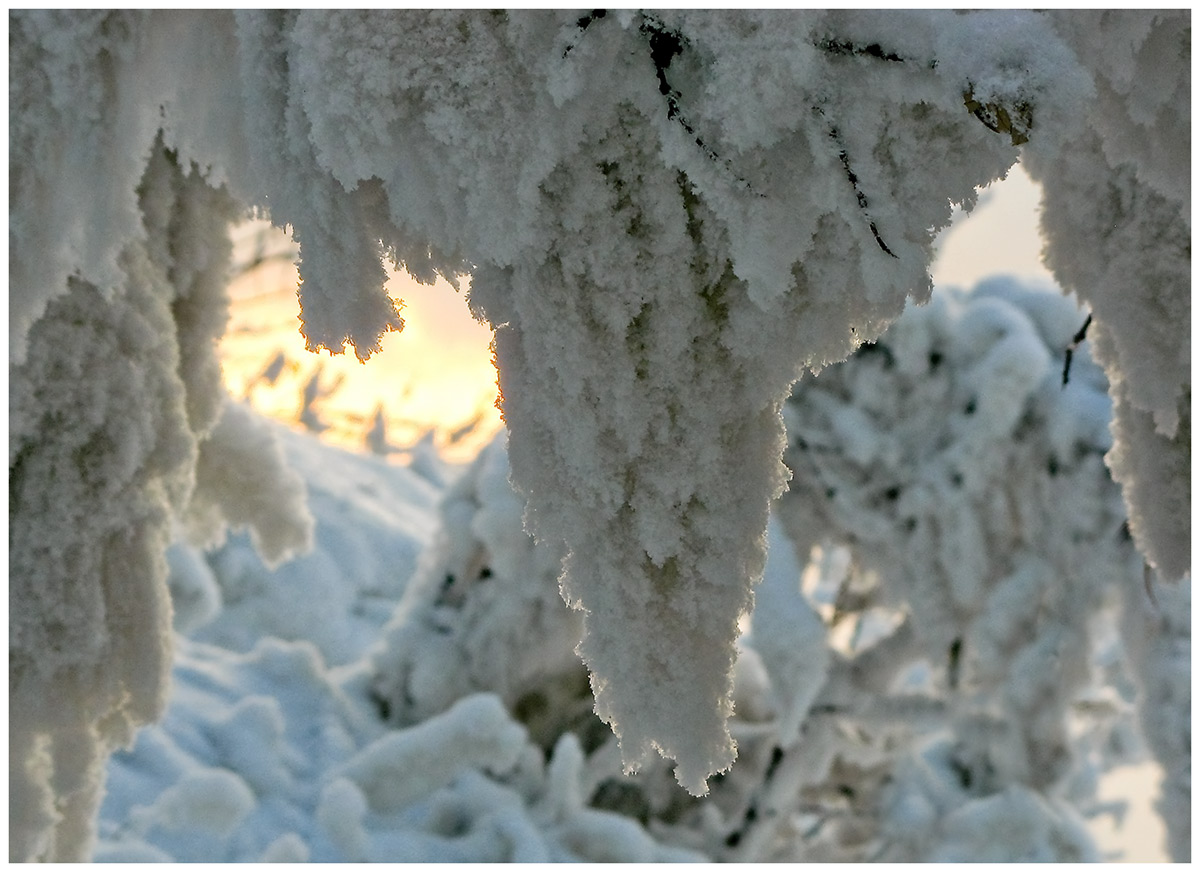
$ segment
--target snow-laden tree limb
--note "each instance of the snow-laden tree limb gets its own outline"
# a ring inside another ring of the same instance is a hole
[[[1069,149],[1031,151],[1029,171],[1045,186],[1042,227],[1047,239],[1047,263],[1065,288],[1074,291],[1091,306],[1096,322],[1090,332],[1096,357],[1105,367],[1114,401],[1114,445],[1108,461],[1129,505],[1131,530],[1148,561],[1167,579],[1178,579],[1190,571],[1190,329],[1190,12],[1169,12],[1107,12],[1083,16],[1056,12],[1054,22],[1095,80],[1096,98],[1081,108],[1086,127]]]
[[[1187,21],[1146,15],[1108,20],[1075,13],[621,12],[584,19],[564,12],[22,12],[12,17],[12,363],[23,366],[38,324],[77,316],[47,315],[51,302],[91,294],[101,322],[117,324],[128,286],[145,284],[137,258],[186,208],[139,209],[137,188],[156,137],[239,203],[266,211],[300,241],[303,332],[310,347],[370,356],[384,332],[401,327],[396,305],[382,290],[381,254],[423,280],[473,271],[472,308],[494,326],[515,481],[527,497],[529,529],[566,550],[563,593],[586,614],[583,649],[601,714],[612,723],[630,767],[646,762],[655,746],[677,760],[679,781],[696,793],[735,756],[727,721],[736,626],[763,566],[767,504],[783,487],[781,406],[799,375],[843,358],[931,290],[926,269],[952,203],[973,204],[977,188],[1005,174],[1021,149],[1044,168],[1079,147],[1097,101],[1128,94],[1131,106],[1162,106],[1168,139],[1187,127],[1167,104],[1138,98],[1145,64],[1098,83],[1094,72],[1112,44],[1174,59],[1160,94],[1186,94]],[[1164,358],[1117,340],[1110,378],[1168,439],[1190,432],[1186,339],[1169,330]],[[1120,410],[1114,463],[1136,510],[1135,526],[1151,560],[1177,575],[1190,544],[1138,495],[1140,484],[1189,468],[1176,447],[1163,470],[1150,468],[1151,443]],[[1152,210],[1130,209],[1130,231],[1107,236],[1113,277],[1134,245],[1168,274],[1145,293],[1169,314],[1135,323],[1178,323],[1187,308],[1186,253]],[[1108,139],[1106,163],[1136,158],[1143,184],[1171,205],[1175,146],[1139,153],[1136,135]],[[50,424],[34,425],[43,396],[30,396],[15,444],[67,450]],[[55,581],[74,615],[91,614],[100,594],[94,581],[72,587],[64,574]],[[19,595],[34,625],[57,606]],[[170,474],[189,475],[193,455],[173,454]],[[1136,126],[1160,133],[1159,115],[1130,114]],[[175,432],[170,416],[137,447]],[[109,377],[80,368],[79,390]],[[135,494],[151,494],[153,476],[134,478]],[[1116,321],[1096,298],[1097,326]],[[181,279],[168,270],[162,281],[161,298]],[[90,426],[101,427],[118,412],[104,407]],[[123,462],[138,453],[125,444],[111,448]],[[58,354],[47,348],[29,378]],[[1072,242],[1050,227],[1057,250]],[[1121,166],[1100,184],[1120,184]],[[156,419],[147,398],[137,414]]]

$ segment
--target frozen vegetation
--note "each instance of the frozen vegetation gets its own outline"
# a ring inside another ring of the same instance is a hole
[[[150,12],[35,11],[10,14],[10,858],[50,859],[595,859],[1085,859],[1095,856],[1083,826],[1095,774],[1113,765],[1134,704],[1167,778],[1161,805],[1176,859],[1190,855],[1190,189],[1190,12]],[[310,347],[368,357],[402,318],[382,289],[384,257],[425,281],[471,274],[471,309],[492,326],[507,435],[450,484],[432,460],[423,477],[274,436],[268,424],[224,396],[213,343],[225,328],[229,222],[252,209],[289,228],[301,248],[301,329]],[[1046,187],[1047,262],[1075,302],[1003,284],[932,298],[928,269],[935,233],[1019,158]],[[95,844],[108,755],[136,739],[115,768]],[[135,732],[163,715],[172,656],[181,690],[161,725]]]
[[[766,571],[739,645],[731,726],[740,758],[702,800],[678,790],[665,761],[625,776],[615,738],[595,714],[585,668],[574,653],[582,622],[558,595],[560,551],[535,543],[522,528],[522,502],[511,486],[503,436],[466,468],[426,477],[279,429],[288,464],[305,482],[316,525],[312,552],[270,571],[246,534],[206,554],[181,542],[169,550],[177,638],[172,702],[162,723],[142,730],[133,748],[112,758],[95,860],[286,860],[635,861],[676,859],[862,861],[1099,859],[1086,819],[1120,812],[1096,801],[1096,782],[1115,767],[1155,754],[1172,773],[1161,801],[1165,815],[1186,815],[1190,800],[1178,786],[1189,701],[1187,602],[1165,602],[1185,587],[1145,592],[1118,491],[1102,465],[1110,408],[1102,372],[1081,346],[1067,388],[1060,386],[1062,347],[1081,319],[1077,305],[1049,290],[992,279],[968,294],[952,289],[905,313],[879,341],[799,387],[785,408],[794,481],[769,528]]]

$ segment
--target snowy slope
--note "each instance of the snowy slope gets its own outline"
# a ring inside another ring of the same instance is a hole
[[[171,703],[164,720],[141,731],[133,748],[111,759],[95,861],[494,861],[703,859],[698,855],[658,845],[633,819],[585,807],[579,780],[581,749],[571,735],[558,740],[549,762],[494,693],[470,693],[434,716],[402,730],[387,725],[367,681],[369,661],[361,659],[378,637],[434,531],[441,486],[407,469],[322,444],[313,437],[277,428],[289,461],[307,483],[310,508],[317,522],[314,551],[271,572],[243,535],[203,558],[183,544],[172,547],[172,593],[184,606],[175,617],[190,635],[177,634]],[[520,532],[519,504],[507,493],[516,514],[506,522]]]
[[[432,535],[440,485],[407,469],[369,457],[333,450],[313,437],[279,427],[277,431],[293,467],[300,471],[307,485],[310,510],[320,520],[313,551],[271,570],[261,560],[245,535],[238,536],[208,557],[221,602],[219,619],[196,628],[194,639],[245,652],[263,635],[313,642],[327,663],[340,666],[360,656],[392,609],[421,552]],[[187,546],[174,545],[176,555]],[[428,476],[437,479],[436,468]]]

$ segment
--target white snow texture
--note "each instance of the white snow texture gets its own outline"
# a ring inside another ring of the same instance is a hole
[[[781,410],[796,378],[845,358],[931,290],[927,269],[936,232],[1023,153],[1046,184],[1050,265],[1095,309],[1097,350],[1113,389],[1116,437],[1109,460],[1131,507],[1131,527],[1148,560],[1171,581],[1187,571],[1190,415],[1187,208],[1189,13],[755,11],[573,12],[25,11],[10,15],[10,410],[12,858],[78,859],[86,849],[106,751],[161,711],[169,648],[165,545],[176,520],[202,543],[226,526],[250,525],[265,556],[277,560],[310,542],[310,523],[272,444],[223,405],[211,341],[223,327],[224,224],[240,206],[264,211],[300,243],[303,332],[310,347],[370,357],[384,332],[402,327],[397,305],[381,289],[385,256],[423,280],[472,273],[471,308],[493,326],[513,479],[526,501],[525,525],[563,556],[562,594],[583,616],[582,654],[600,715],[613,728],[629,771],[672,757],[678,782],[696,795],[736,756],[729,730],[738,625],[765,565],[768,506],[787,483]],[[1007,316],[988,313],[962,329],[996,354],[978,362],[996,391],[1020,390],[1044,377],[1047,362]],[[960,565],[947,602],[969,611],[983,597],[971,551],[982,530],[946,539],[939,560]],[[1001,427],[1014,410],[997,394],[986,419]],[[204,802],[214,789],[208,780],[181,793],[180,803]]]

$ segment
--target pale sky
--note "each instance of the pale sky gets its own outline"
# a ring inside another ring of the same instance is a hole
[[[340,384],[314,405],[327,429],[322,436],[345,447],[361,448],[377,407],[382,406],[387,420],[389,442],[399,447],[411,446],[428,428],[436,429],[435,440],[456,460],[468,460],[501,426],[496,406],[495,374],[490,351],[491,331],[471,318],[464,297],[444,282],[424,287],[403,273],[394,273],[386,286],[391,297],[403,300],[404,330],[384,337],[381,351],[361,365],[352,352],[336,355],[307,353],[299,331],[295,267],[279,258],[265,262],[237,279],[229,290],[234,302],[229,326],[220,348],[229,391],[238,398],[248,395],[258,409],[292,424],[301,408],[303,388],[320,368],[319,385],[327,391]],[[281,350],[286,360],[274,384],[255,379]],[[448,446],[449,434],[478,418],[476,430],[453,446]]]
[[[936,286],[952,284],[969,287],[982,278],[1000,273],[1039,278],[1053,284],[1053,278],[1041,262],[1042,242],[1038,228],[1041,189],[1017,163],[1005,179],[984,189],[975,209],[969,216],[957,210],[955,222],[943,235],[938,257],[930,271]]]

